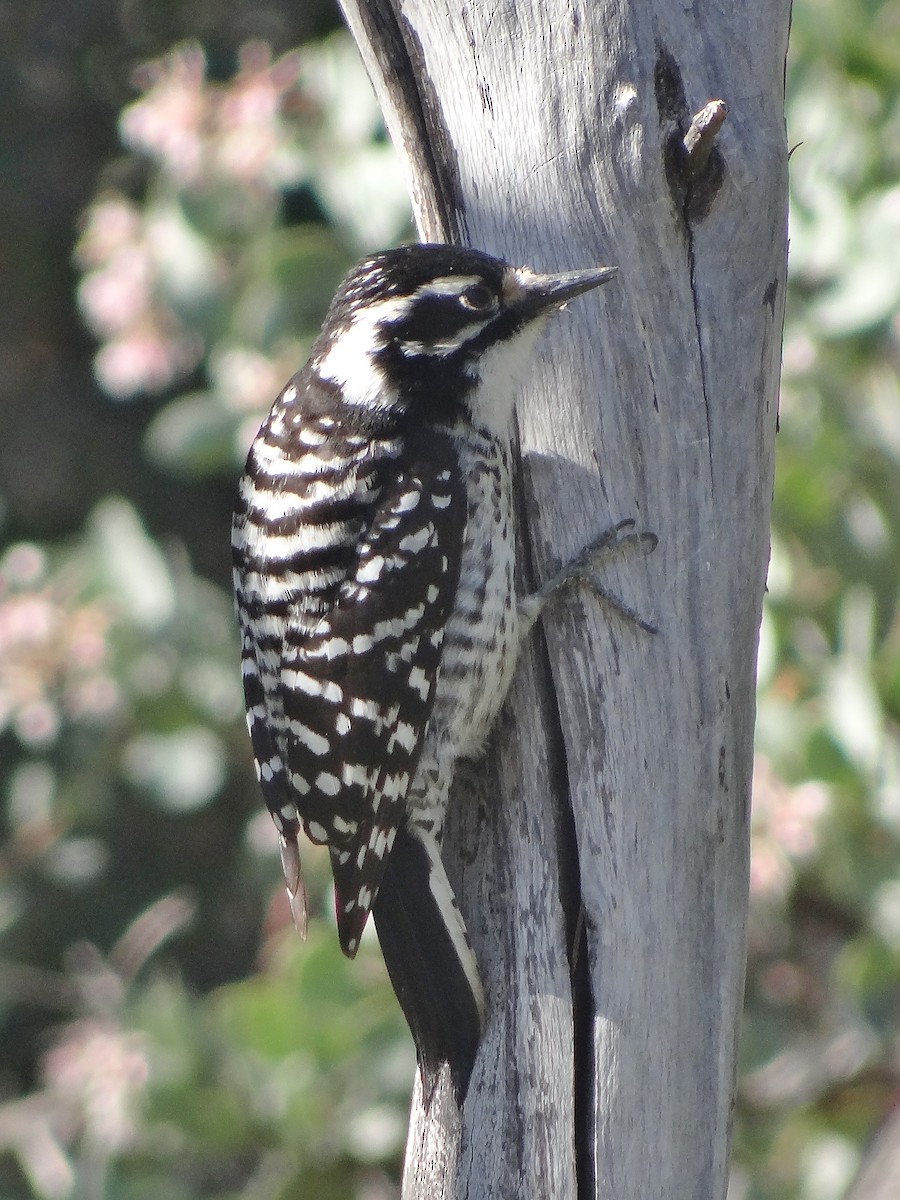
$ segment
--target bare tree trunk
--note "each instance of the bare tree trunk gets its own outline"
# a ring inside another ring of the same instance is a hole
[[[490,1015],[468,1098],[459,1113],[447,1087],[427,1109],[414,1099],[403,1194],[406,1198],[597,1197],[606,1200],[719,1200],[724,1196],[743,982],[756,646],[767,561],[786,257],[786,161],[782,94],[790,0],[687,6],[667,0],[458,0],[342,0],[410,176],[420,233],[427,240],[457,240],[544,271],[616,263],[621,278],[553,324],[531,387],[519,403],[525,564],[540,581],[610,524],[629,515],[660,536],[657,553],[610,567],[607,584],[660,626],[651,638],[589,596],[576,595],[552,610],[520,670],[489,761],[458,782],[445,855],[486,982]],[[691,130],[691,120],[714,97],[729,108],[711,107]]]

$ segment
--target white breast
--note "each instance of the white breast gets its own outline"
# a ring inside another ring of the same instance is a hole
[[[439,740],[451,743],[454,758],[474,756],[481,750],[506,693],[515,663],[515,554],[510,453],[507,442],[487,437],[468,442],[461,450],[461,466],[467,489],[467,521],[456,604],[446,629],[442,660],[438,675],[432,723]]]

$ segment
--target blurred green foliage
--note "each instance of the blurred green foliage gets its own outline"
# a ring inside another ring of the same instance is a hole
[[[794,5],[788,77],[787,129],[791,147],[790,264],[769,588],[760,647],[751,936],[735,1155],[735,1190],[737,1197],[838,1200],[852,1181],[869,1136],[897,1103],[900,1020],[900,635],[900,186],[900,5],[869,0],[809,0]]]
[[[261,415],[306,354],[339,277],[361,253],[405,236],[410,217],[399,173],[352,45],[339,33],[276,56],[261,40],[245,42],[231,70],[195,43],[181,43],[140,68],[118,126],[127,154],[107,152],[76,241],[77,305],[95,337],[94,372],[111,408],[141,414],[132,463],[180,497],[189,542],[147,528],[159,515],[147,489],[102,497],[64,540],[16,529],[0,559],[0,782],[4,839],[0,851],[0,1195],[16,1200],[242,1197],[251,1200],[395,1196],[413,1055],[371,936],[353,965],[342,959],[331,926],[327,860],[307,850],[313,917],[308,945],[297,944],[281,886],[274,829],[259,802],[241,712],[234,625],[223,571],[200,574],[206,539],[225,539],[226,520],[207,522],[204,496],[230,489]],[[900,554],[900,318],[900,4],[860,0],[798,0],[794,7],[788,110],[792,181],[791,262],[770,584],[762,633],[747,1005],[735,1139],[733,1200],[838,1200],[850,1183],[869,1135],[897,1100],[900,1021],[900,618],[897,589]],[[5,498],[11,514],[25,511],[14,488]]]
[[[307,946],[299,946],[282,892],[274,827],[260,805],[243,717],[232,601],[227,589],[199,575],[181,541],[152,536],[130,498],[112,495],[97,502],[78,532],[62,543],[16,540],[0,558],[0,736],[3,740],[4,849],[0,865],[0,1017],[6,1046],[0,1108],[0,1195],[27,1197],[377,1197],[394,1194],[414,1058],[372,935],[352,965],[342,958],[333,929],[327,858],[312,848],[305,856],[314,917]],[[136,71],[139,95],[121,112],[120,133],[130,157],[102,171],[75,247],[80,312],[98,340],[93,370],[112,401],[151,405],[141,450],[161,475],[227,482],[229,494],[263,411],[306,355],[338,280],[363,251],[401,239],[409,230],[409,204],[367,80],[348,37],[338,34],[277,57],[259,40],[242,46],[234,73],[213,79],[201,46],[185,42]],[[227,546],[227,515],[207,533]]]

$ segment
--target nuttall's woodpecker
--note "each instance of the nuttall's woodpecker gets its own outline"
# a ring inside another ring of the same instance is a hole
[[[280,393],[250,450],[233,524],[234,568],[248,723],[262,791],[280,836],[283,867],[296,925],[305,933],[306,905],[297,840],[301,824],[312,842],[328,845],[333,870],[338,931],[343,952],[353,958],[370,911],[374,914],[388,969],[412,1031],[426,1084],[447,1061],[459,1093],[465,1092],[480,1034],[484,1001],[477,968],[440,854],[442,828],[455,762],[480,752],[508,689],[522,638],[557,587],[591,572],[591,552],[534,596],[516,599],[511,442],[513,400],[546,317],[574,297],[609,280],[613,267],[543,276],[469,249],[420,243],[377,254],[355,266],[338,290],[308,362]]]

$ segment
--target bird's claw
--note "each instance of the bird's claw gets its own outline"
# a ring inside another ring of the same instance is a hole
[[[559,589],[579,583],[589,586],[594,593],[613,607],[623,616],[647,633],[655,634],[659,631],[656,626],[642,617],[638,612],[600,582],[600,573],[603,566],[617,557],[636,549],[645,554],[653,553],[658,544],[658,536],[651,531],[637,530],[635,518],[625,518],[607,530],[588,546],[542,590],[546,598]]]

